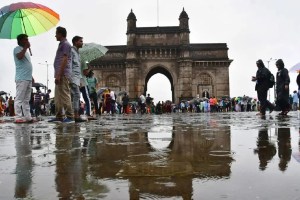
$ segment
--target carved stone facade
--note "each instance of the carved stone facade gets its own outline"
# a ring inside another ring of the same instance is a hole
[[[204,97],[217,96],[215,97],[229,96],[229,66],[232,61],[228,57],[228,48],[226,43],[211,43],[191,44],[189,40],[190,31],[188,22],[189,18],[183,8],[179,18],[179,26],[157,27],[136,27],[136,15],[131,11],[127,19],[127,45],[113,46],[105,46],[109,49],[106,55],[91,62],[90,65],[94,70],[95,76],[98,78],[100,87],[108,87],[115,91],[127,91],[130,98],[136,98],[147,91],[147,84],[149,80],[154,74],[159,73],[163,74],[170,80],[172,93],[172,101],[176,103],[183,99],[187,100],[199,96]]]

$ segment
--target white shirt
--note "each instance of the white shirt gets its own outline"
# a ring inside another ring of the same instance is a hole
[[[143,95],[140,96],[141,103],[143,103],[144,104],[146,100],[145,96]]]
[[[112,100],[117,100],[115,99],[115,95],[114,91],[111,91],[110,94]]]

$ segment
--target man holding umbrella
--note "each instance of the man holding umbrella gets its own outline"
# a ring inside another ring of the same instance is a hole
[[[33,120],[31,116],[29,102],[31,95],[31,91],[32,83],[34,80],[32,76],[32,65],[30,57],[28,50],[30,47],[30,45],[27,34],[21,34],[17,36],[18,45],[13,52],[16,69],[15,79],[16,85],[16,96],[14,106],[16,116],[15,123],[19,123],[32,122]]]

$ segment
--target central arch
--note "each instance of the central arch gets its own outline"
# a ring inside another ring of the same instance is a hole
[[[159,73],[164,75],[169,79],[171,86],[172,97],[172,101],[173,103],[175,99],[174,96],[175,96],[174,93],[174,87],[173,78],[171,74],[168,70],[161,66],[157,66],[153,68],[148,72],[145,79],[144,94],[146,94],[149,79],[154,75]]]

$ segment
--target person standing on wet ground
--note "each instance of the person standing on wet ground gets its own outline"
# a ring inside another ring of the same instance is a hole
[[[276,75],[276,105],[281,111],[282,112],[278,114],[281,115],[286,116],[289,111],[290,111],[289,96],[289,90],[290,78],[288,72],[288,70],[284,67],[284,63],[282,59],[278,59],[276,62],[276,66],[278,69],[278,71]]]
[[[74,123],[74,115],[72,107],[71,99],[70,82],[72,72],[71,67],[71,47],[70,43],[66,40],[67,34],[67,30],[63,27],[57,27],[55,36],[56,40],[60,42],[57,50],[54,62],[55,86],[55,110],[56,114],[55,118],[48,121],[49,122],[57,122],[70,123]],[[62,112],[64,108],[65,114],[65,118]]]
[[[79,36],[74,36],[72,40],[72,44],[73,44],[71,51],[71,64],[72,74],[70,83],[71,91],[71,96],[72,104],[74,115],[75,122],[83,122],[87,121],[81,118],[79,113],[80,107],[80,86],[81,72],[81,68],[80,66],[81,62],[79,52],[79,48],[82,48],[83,42],[83,38]]]
[[[47,92],[44,97],[44,106],[45,114],[46,116],[50,115],[50,97],[51,89],[48,89]]]
[[[151,113],[151,106],[153,98],[150,97],[150,94],[147,94],[146,100],[146,104],[147,108],[146,112],[149,114]]]
[[[129,98],[126,92],[122,98],[122,103],[123,109],[122,113],[124,114],[128,114],[128,110]]]
[[[35,114],[34,112],[35,117],[40,117],[38,116],[42,115],[42,108],[41,110],[42,102],[42,96],[44,96],[44,95],[41,91],[39,87],[36,87],[36,93],[34,95],[34,106]]]
[[[31,61],[30,56],[28,50],[30,47],[30,45],[27,34],[21,34],[17,36],[17,40],[18,46],[14,49],[13,53],[16,69],[15,79],[16,85],[16,97],[14,103],[14,108],[16,116],[15,121],[17,123],[32,122],[33,120],[31,116],[29,102],[31,95],[31,90],[32,84],[34,80],[32,76],[32,70],[33,70]]]
[[[293,97],[292,106],[293,111],[297,111],[298,107],[299,99],[297,91],[295,90],[293,93],[292,99]]]
[[[98,81],[96,77],[94,77],[94,72],[91,70],[90,70],[86,79],[88,84],[89,94],[90,98],[93,100],[94,106],[95,115],[98,115],[99,113],[98,104],[98,100],[97,93],[96,89],[98,85]]]
[[[114,91],[109,89],[111,98],[111,114],[114,115],[116,111],[116,95]]]
[[[273,104],[270,103],[267,99],[267,94],[270,87],[269,84],[271,73],[265,66],[262,60],[260,58],[256,63],[258,69],[255,76],[252,77],[252,81],[256,81],[255,89],[257,92],[258,99],[260,102],[260,113],[259,111],[258,115],[264,116],[266,111],[266,108],[270,108],[269,109],[270,114],[274,109],[275,108]]]
[[[146,106],[145,102],[146,104],[146,99],[144,95],[142,93],[139,98],[140,100],[140,101],[141,114],[144,114],[146,111]]]
[[[88,119],[91,120],[95,120],[97,119],[92,116],[91,115],[91,100],[90,100],[86,77],[88,75],[89,71],[87,64],[83,62],[81,62],[81,73],[80,86],[80,90],[85,103],[85,113]]]

